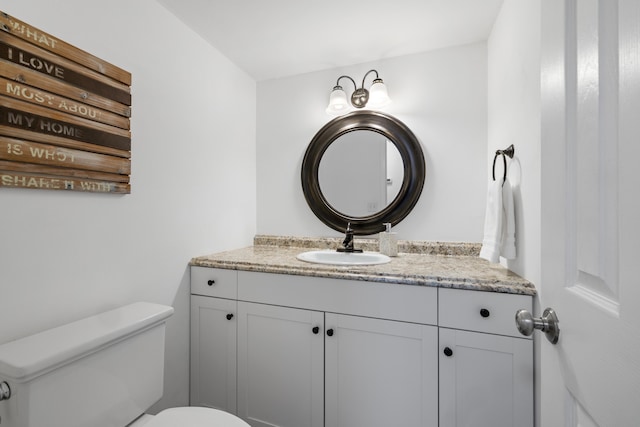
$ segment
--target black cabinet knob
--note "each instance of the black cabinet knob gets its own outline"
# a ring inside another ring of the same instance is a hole
[[[332,329],[328,329],[326,332],[329,337],[333,336],[334,334],[334,330]]]
[[[318,334],[319,332],[319,328],[318,326],[314,326],[312,330],[314,334]]]
[[[235,316],[231,313],[230,313],[226,315],[226,319],[229,320],[230,320]]]
[[[488,318],[490,315],[490,311],[488,309],[482,308],[480,311],[480,315],[484,318]]]
[[[211,279],[207,281],[207,283],[210,287],[211,286],[215,284],[215,280]]]
[[[453,354],[453,352],[451,348],[447,347],[445,347],[444,352],[444,354],[448,357],[452,356]]]

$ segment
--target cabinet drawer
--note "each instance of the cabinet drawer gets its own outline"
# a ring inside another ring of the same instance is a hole
[[[219,269],[193,266],[191,268],[191,293],[201,295],[233,299],[237,299],[237,270],[231,270]]]
[[[489,292],[449,289],[440,288],[439,293],[439,302],[438,306],[439,320],[439,326],[443,327],[490,333],[525,338],[517,330],[515,322],[515,313],[520,309],[532,310],[532,297],[524,295],[519,295]]]
[[[238,300],[344,314],[433,325],[437,325],[437,288],[429,287],[349,280],[278,274],[239,271],[238,280]]]

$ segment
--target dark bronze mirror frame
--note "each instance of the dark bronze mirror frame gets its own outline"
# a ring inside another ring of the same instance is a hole
[[[385,230],[384,223],[395,225],[405,218],[415,206],[423,189],[425,178],[425,163],[423,151],[417,138],[407,126],[396,118],[380,112],[368,111],[355,111],[330,121],[318,131],[311,141],[303,158],[301,174],[303,192],[306,200],[313,213],[325,224],[336,231],[345,232],[349,222],[355,235],[369,235]],[[365,217],[355,217],[339,212],[330,205],[322,193],[318,177],[319,164],[325,151],[336,139],[345,134],[357,130],[369,130],[383,135],[390,141],[394,143],[400,154],[404,165],[404,178],[400,189],[396,197],[387,207],[376,213]]]

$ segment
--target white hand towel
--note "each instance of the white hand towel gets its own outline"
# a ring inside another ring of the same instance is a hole
[[[505,179],[504,185],[502,187],[502,200],[504,217],[502,223],[503,223],[502,234],[501,256],[507,259],[516,259],[515,232],[515,218],[513,194],[512,187],[508,179]]]
[[[499,258],[502,241],[503,220],[502,187],[502,179],[490,182],[487,193],[487,201],[485,217],[484,234],[482,247],[480,253],[480,257],[494,263],[499,262]]]
[[[490,182],[487,194],[487,203],[485,217],[485,223],[483,243],[480,253],[480,257],[487,260],[492,263],[498,263],[501,256],[507,259],[513,259],[516,257],[515,238],[515,216],[512,187],[507,178],[503,182],[502,179]]]

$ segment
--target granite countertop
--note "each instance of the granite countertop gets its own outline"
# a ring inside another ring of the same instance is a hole
[[[270,236],[256,236],[253,246],[193,258],[190,263],[194,266],[284,274],[391,283],[507,293],[526,295],[536,295],[536,290],[533,284],[498,264],[492,264],[478,257],[480,244],[399,241],[399,254],[386,264],[366,266],[343,266],[315,264],[301,261],[296,258],[299,253],[315,249],[332,249],[338,247],[341,239],[335,238],[305,238]],[[354,246],[369,251],[377,251],[377,240],[369,239],[354,239]]]

